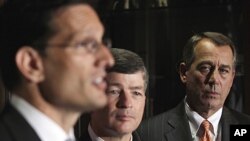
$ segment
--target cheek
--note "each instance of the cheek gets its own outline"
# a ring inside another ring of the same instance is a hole
[[[222,84],[222,91],[223,89],[225,94],[229,93],[230,90],[233,84],[233,80],[229,80],[231,81],[225,82]]]
[[[195,88],[195,89],[204,87],[204,84],[205,78],[201,76],[197,75],[193,75],[188,77],[187,78],[187,87],[191,89]]]
[[[106,114],[107,112],[110,118],[114,118],[116,114],[117,110],[117,101],[114,99],[112,99],[108,98],[108,103],[106,107],[105,108]]]
[[[94,63],[93,58],[91,57],[73,57],[75,58],[71,58],[73,59],[68,63],[70,68],[73,70],[77,69],[75,70],[82,72],[80,71],[85,71],[93,69]]]
[[[135,106],[137,106],[137,109],[136,107],[134,113],[135,112],[137,114],[138,118],[142,118],[144,111],[145,105],[145,101],[142,101],[138,102],[138,100],[135,104]]]
[[[100,109],[99,108],[95,114],[97,114],[95,116],[99,118],[97,119],[101,120],[98,122],[102,122],[106,124],[107,123],[109,123],[111,118],[109,118],[113,116],[113,114],[109,107],[108,106],[107,104],[104,108]]]
[[[108,108],[112,108],[116,107],[116,103],[117,104],[119,99],[118,98],[117,96],[111,95],[107,95],[108,102],[107,105]]]
[[[92,64],[86,60],[82,59],[81,60],[77,58],[70,58],[73,60],[71,60],[65,64],[64,69],[64,74],[67,75],[68,79],[73,81],[69,82],[70,83],[75,83],[73,82],[79,83],[80,86],[84,84],[88,84],[92,81],[91,80],[92,75],[95,71]]]

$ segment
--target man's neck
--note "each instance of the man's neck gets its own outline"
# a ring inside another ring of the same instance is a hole
[[[132,134],[127,134],[122,136],[116,137],[101,137],[103,140],[108,141],[131,141]]]
[[[199,115],[206,119],[208,118],[218,111],[220,108],[210,107],[207,106],[207,107],[203,105],[198,105],[196,104],[195,106],[194,102],[191,102],[187,97],[186,101],[188,105],[191,109],[192,111],[196,111]]]
[[[27,102],[33,106],[41,112],[50,118],[55,122],[67,133],[71,130],[80,115],[80,113],[73,112],[69,112],[71,111],[64,108],[56,106],[46,101],[37,90],[32,92],[26,89],[24,90],[20,90],[19,88],[19,91],[13,92],[16,94]]]
[[[202,110],[201,112],[197,111],[198,114],[204,118],[207,119],[215,113],[217,111],[213,111],[210,110],[206,111],[203,112]]]
[[[88,132],[90,136],[91,139],[95,141],[98,140],[98,141],[102,140],[107,141],[132,141],[132,133],[125,134],[119,135],[120,134],[115,132],[117,131],[108,131],[105,129],[98,126],[98,127],[94,125],[93,126],[93,121],[91,121],[91,122],[88,126]]]

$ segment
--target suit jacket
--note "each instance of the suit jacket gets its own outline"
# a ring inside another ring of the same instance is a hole
[[[192,138],[188,120],[185,110],[185,105],[183,101],[178,106],[169,111],[163,113],[157,116],[151,118],[142,122],[141,126],[137,130],[139,134],[142,141],[192,141]],[[230,125],[235,124],[250,124],[250,116],[248,116],[225,107],[223,109],[222,116],[220,120],[221,126],[222,124],[222,141],[229,141],[230,133],[229,128],[230,130]]]
[[[89,134],[87,130],[85,131],[87,132],[82,133],[82,134],[78,140],[76,141],[92,141]],[[133,141],[141,141],[141,140],[137,132],[136,131],[132,133],[133,139]]]
[[[32,128],[22,116],[19,112],[14,109],[11,105],[7,105],[0,115],[0,140],[3,141],[41,141],[36,133]]]

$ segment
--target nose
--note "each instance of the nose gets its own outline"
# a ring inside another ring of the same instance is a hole
[[[101,45],[101,46],[97,53],[98,61],[97,60],[98,65],[97,63],[98,66],[102,66],[106,68],[112,67],[114,64],[114,59],[110,51],[105,45]]]
[[[209,78],[208,83],[211,85],[218,84],[219,83],[220,75],[219,71],[216,69],[214,69],[209,76],[208,80]]]
[[[131,95],[128,94],[130,93],[122,92],[124,93],[120,94],[119,99],[117,106],[119,108],[132,108],[132,99]]]

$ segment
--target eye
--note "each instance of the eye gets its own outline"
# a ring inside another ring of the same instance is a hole
[[[133,95],[138,96],[143,96],[143,94],[142,93],[137,91],[133,91],[133,93],[132,91]]]
[[[94,53],[98,50],[101,45],[102,44],[99,44],[96,40],[90,39],[86,39],[88,40],[84,40],[76,43],[75,46],[77,48],[84,48],[89,52]]]
[[[225,74],[229,73],[229,69],[224,68],[220,68],[219,71],[221,74]]]
[[[211,70],[213,68],[209,65],[203,65],[199,67],[200,72],[204,74],[208,74]]]
[[[112,43],[111,39],[107,38],[104,38],[102,42],[104,46],[105,45],[107,48],[111,49],[109,48],[112,48]]]
[[[120,94],[120,90],[110,89],[111,90],[107,90],[107,94],[110,95],[119,95]]]

